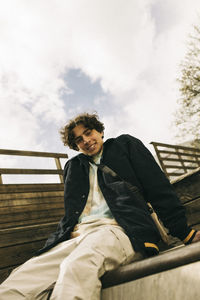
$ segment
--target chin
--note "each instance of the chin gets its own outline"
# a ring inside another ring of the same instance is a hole
[[[86,155],[92,156],[96,155],[101,151],[99,150],[97,151],[91,152]]]
[[[93,156],[99,153],[97,152],[93,152],[88,154],[89,156]]]

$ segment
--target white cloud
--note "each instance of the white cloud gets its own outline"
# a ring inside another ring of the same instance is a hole
[[[151,49],[152,41],[154,34],[154,25],[151,19],[149,8],[152,1],[125,1],[121,0],[113,1],[104,1],[79,1],[79,10],[77,14],[80,19],[80,23],[74,24],[73,29],[74,38],[73,41],[73,47],[75,47],[76,61],[89,76],[94,79],[100,78],[103,88],[115,95],[125,90],[132,88],[139,73],[144,69],[150,54],[146,49]]]
[[[183,56],[185,49],[184,42],[200,8],[199,0],[166,1],[158,0],[79,0],[75,1],[65,0],[58,1],[54,0],[9,0],[0,2],[0,94],[1,124],[5,129],[0,134],[2,147],[41,148],[45,146],[38,138],[39,130],[46,130],[40,125],[41,119],[44,127],[53,122],[56,126],[63,124],[68,112],[64,107],[62,94],[71,92],[63,78],[63,74],[70,68],[79,68],[93,80],[99,79],[104,90],[109,92],[113,97],[113,101],[122,108],[120,127],[111,132],[130,131],[144,137],[145,140],[171,138],[168,127],[170,122],[177,95],[177,87],[175,83],[176,74],[180,60]],[[116,124],[114,116],[109,117],[108,124]]]
[[[168,15],[168,24],[166,24],[167,20],[165,20],[165,25],[163,31],[157,30],[158,32],[154,37],[151,48],[145,50],[150,52],[149,60],[146,64],[144,70],[136,69],[139,73],[137,81],[133,88],[121,94],[119,92],[116,98],[118,102],[123,104],[122,109],[122,115],[126,116],[130,121],[127,127],[127,131],[135,134],[148,144],[151,140],[172,143],[176,142],[174,135],[175,129],[170,126],[173,120],[173,115],[177,106],[178,88],[177,78],[179,73],[179,66],[186,50],[186,41],[189,33],[192,29],[192,25],[197,22],[198,10],[200,10],[200,3],[194,0],[192,8],[188,1],[176,2],[169,1],[165,4],[160,1],[155,1],[155,5],[161,4],[163,9],[167,7],[168,12],[173,11],[172,20],[170,19],[171,15]],[[158,12],[166,13],[159,8]]]

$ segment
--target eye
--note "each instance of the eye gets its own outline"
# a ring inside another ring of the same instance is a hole
[[[92,130],[88,129],[85,133],[86,136],[89,136],[91,134]]]
[[[80,144],[83,140],[83,138],[81,137],[79,137],[75,139],[75,143],[78,144]]]

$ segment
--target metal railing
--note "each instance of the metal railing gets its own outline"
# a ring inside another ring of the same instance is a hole
[[[55,153],[47,152],[31,151],[13,150],[5,149],[0,149],[0,155],[5,155],[22,156],[43,157],[50,158],[54,158],[56,166],[56,169],[32,169],[12,168],[0,168],[0,184],[3,184],[2,174],[19,174],[23,175],[27,174],[42,175],[55,175],[55,174],[59,175],[60,181],[62,184],[63,182],[63,170],[61,165],[60,158],[68,158],[68,155],[63,153]]]

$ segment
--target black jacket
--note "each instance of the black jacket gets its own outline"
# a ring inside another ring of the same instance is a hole
[[[152,220],[146,205],[146,201],[150,202],[160,218],[168,229],[170,234],[183,240],[191,235],[191,229],[187,225],[184,208],[181,204],[173,188],[147,148],[143,144],[141,141],[129,135],[122,135],[116,138],[108,139],[104,144],[101,162],[109,167],[117,173],[121,179],[129,182],[136,187],[140,193],[136,191],[134,195],[126,188],[122,182],[105,173],[98,169],[98,180],[101,190],[114,217],[120,226],[124,229],[130,240],[135,251],[139,251],[148,256],[158,251],[156,244],[160,240],[160,236]],[[89,157],[83,154],[80,154],[67,161],[64,170],[64,192],[65,214],[58,226],[57,231],[50,236],[46,243],[44,248],[37,252],[42,253],[56,245],[60,242],[70,238],[70,234],[77,222],[79,217],[85,206],[89,191]]]

